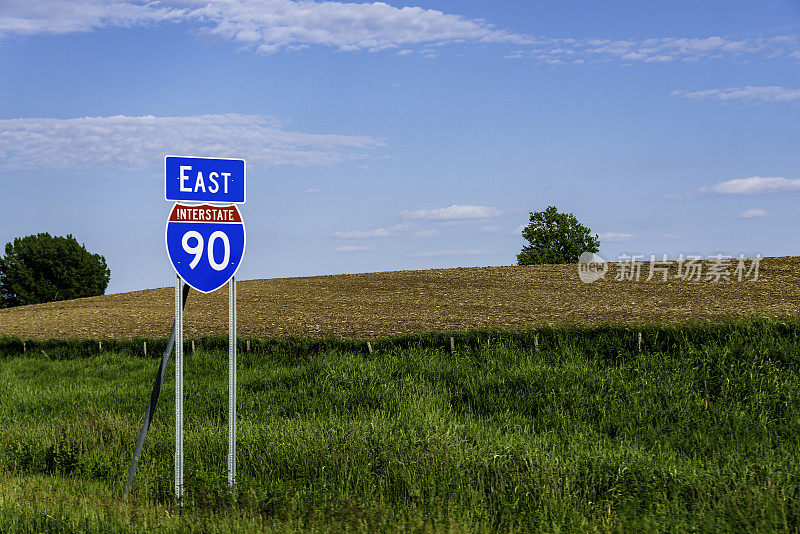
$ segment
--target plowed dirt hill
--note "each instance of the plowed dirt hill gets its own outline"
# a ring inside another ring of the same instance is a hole
[[[752,274],[739,281],[734,273],[736,258],[729,265],[731,281],[706,280],[707,262],[700,282],[676,280],[677,266],[673,265],[666,282],[659,273],[648,282],[649,264],[643,263],[640,280],[615,280],[620,268],[613,263],[604,279],[588,284],[581,282],[575,265],[442,269],[239,281],[238,287],[238,324],[240,336],[262,337],[296,335],[317,337],[340,336],[366,339],[394,334],[491,328],[521,330],[544,324],[699,320],[754,315],[777,317],[797,316],[800,311],[800,257],[762,258],[756,281]],[[59,338],[168,337],[173,317],[173,287],[58,302],[0,309],[0,334],[39,339]],[[185,315],[185,337],[227,332],[227,292],[224,288],[210,295],[191,292]]]

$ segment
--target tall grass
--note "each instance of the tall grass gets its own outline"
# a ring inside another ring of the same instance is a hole
[[[753,320],[711,325],[548,328],[529,333],[473,332],[456,334],[456,352],[451,354],[447,332],[372,341],[372,355],[361,341],[251,340],[251,352],[239,354],[238,484],[232,495],[226,489],[227,405],[227,357],[223,337],[198,340],[196,352],[185,355],[185,403],[186,503],[182,512],[173,504],[174,373],[169,374],[141,459],[129,504],[118,503],[157,362],[133,352],[136,344],[98,353],[96,340],[27,345],[24,355],[9,349],[16,340],[0,341],[0,382],[6,391],[0,400],[0,532],[70,531],[434,531],[732,531],[796,532],[800,530],[800,332],[798,324]],[[638,350],[637,331],[643,331],[643,351]]]

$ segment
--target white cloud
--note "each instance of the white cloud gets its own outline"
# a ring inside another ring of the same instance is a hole
[[[666,233],[662,234],[656,234],[654,237],[658,239],[671,240],[678,240],[683,238],[684,236],[683,234],[671,233]]]
[[[758,38],[730,39],[718,36],[690,38],[669,37],[621,40],[603,39],[542,38],[537,40],[533,49],[526,52],[514,51],[508,58],[518,58],[523,54],[546,64],[574,64],[607,62],[614,61],[622,64],[641,63],[693,62],[710,59],[765,59],[785,56],[800,57],[800,37],[792,34],[772,37]]]
[[[359,230],[341,231],[334,232],[334,236],[339,238],[354,239],[377,238],[387,237],[391,234],[389,231],[383,228],[376,228],[378,229],[363,231]]]
[[[431,229],[429,230],[421,230],[413,233],[411,237],[416,238],[433,238],[439,235],[439,231],[435,229]]]
[[[373,52],[390,49],[401,56],[418,52],[424,57],[436,57],[438,45],[460,43],[502,43],[514,46],[507,58],[529,57],[549,65],[583,64],[614,61],[626,64],[637,62],[641,63],[690,62],[706,59],[763,59],[782,57],[800,58],[799,37],[794,35],[735,39],[718,36],[686,38],[671,37],[619,40],[607,39],[535,38],[501,29],[481,19],[469,19],[460,15],[418,7],[395,7],[385,2],[353,2],[298,0],[157,0],[5,0],[0,11],[0,36],[86,32],[104,28],[121,28],[162,23],[184,23],[204,33],[238,43],[244,48],[266,53],[282,50],[300,50],[315,46],[323,46],[345,51],[364,50]]]
[[[733,179],[718,183],[711,186],[705,186],[701,187],[700,192],[705,193],[728,194],[743,194],[741,195],[772,193],[800,191],[800,179],[788,179],[781,177],[763,177],[755,176],[747,178]]]
[[[5,2],[0,19],[0,35],[17,34],[84,32],[103,27],[125,27],[153,22],[178,21],[204,25],[201,31],[238,42],[245,47],[267,53],[283,49],[301,49],[313,45],[327,46],[342,50],[365,50],[374,51],[418,45],[464,42],[525,44],[531,41],[528,37],[498,29],[483,20],[469,20],[459,15],[415,7],[397,8],[382,2],[360,3],[300,0],[230,0],[211,2],[204,0],[163,0],[159,2],[134,1],[64,0],[13,0]]]
[[[186,117],[124,116],[76,118],[72,119],[34,118],[0,120],[0,166],[20,168],[66,168],[117,165],[136,168],[160,165],[164,154],[212,154],[222,157],[244,157],[250,162],[268,165],[288,165],[295,166],[330,165],[345,161],[369,157],[369,149],[385,146],[382,141],[369,136],[325,135],[287,131],[280,122],[270,117],[257,115],[224,114]]]
[[[344,51],[363,50],[373,52],[391,49],[401,56],[417,52],[423,57],[435,57],[438,52],[435,47],[445,44],[470,43],[501,43],[514,46],[508,58],[529,57],[548,65],[584,64],[614,61],[624,64],[641,63],[692,62],[707,59],[766,59],[780,57],[800,58],[799,39],[796,35],[736,39],[716,36],[686,38],[670,37],[620,40],[608,39],[536,38],[500,29],[481,19],[469,19],[460,15],[418,7],[395,7],[385,2],[356,2],[297,0],[69,0],[5,0],[0,11],[0,36],[86,32],[104,28],[121,28],[162,23],[183,23],[206,34],[235,42],[247,49],[268,53],[284,50],[302,50],[316,45]]]
[[[456,250],[448,249],[443,250],[439,250],[429,251],[412,254],[411,257],[416,258],[434,258],[443,257],[466,256],[486,255],[489,252],[477,249]]]
[[[694,193],[684,193],[676,194],[672,193],[663,195],[663,198],[679,202],[687,201],[695,199],[697,195]]]
[[[446,208],[427,210],[423,209],[402,211],[399,216],[409,219],[416,219],[442,221],[465,220],[496,218],[503,215],[503,211],[493,207],[480,206],[458,205],[453,205]]]
[[[395,225],[388,229],[382,227],[371,230],[360,230],[338,231],[333,234],[335,237],[347,239],[357,239],[380,238],[399,235],[408,232],[412,232],[409,237],[416,238],[432,238],[438,236],[439,231],[435,229],[414,231],[413,223],[402,223]]]
[[[710,99],[721,101],[739,100],[769,102],[773,103],[784,102],[788,102],[800,100],[800,89],[793,89],[777,86],[747,86],[743,87],[736,87],[721,89],[715,89],[700,91],[672,91],[671,95],[684,97],[688,99],[697,100],[703,100]]]
[[[608,232],[603,233],[599,233],[598,236],[601,241],[614,242],[624,242],[632,240],[636,237],[634,234],[626,233]]]
[[[457,15],[416,7],[397,8],[382,2],[365,3],[323,2],[279,0],[258,0],[240,1],[232,0],[227,2],[213,3],[191,13],[212,25],[208,32],[227,38],[233,39],[264,52],[271,52],[300,43],[329,46],[342,50],[368,50],[373,51],[424,44],[436,44],[461,41],[526,43],[530,40],[523,36],[497,29],[482,20],[469,20]]]
[[[300,191],[299,190],[299,194],[314,194],[319,193],[319,189],[315,189],[311,188],[313,189],[308,189]]]
[[[39,0],[35,1],[21,0],[5,0],[0,11],[0,36],[13,34],[26,35],[43,33],[56,34],[75,32],[86,32],[105,27],[128,27],[150,23],[181,20],[187,16],[188,10],[165,6],[156,2],[147,2],[91,0]]]
[[[763,218],[767,216],[767,212],[765,210],[758,208],[752,208],[746,210],[739,214],[738,218]]]
[[[527,224],[524,224],[520,225],[510,232],[508,233],[511,235],[516,235],[520,236],[522,232],[527,226]]]
[[[334,250],[337,252],[360,252],[373,250],[372,247],[365,246],[345,245],[347,246],[341,246]]]

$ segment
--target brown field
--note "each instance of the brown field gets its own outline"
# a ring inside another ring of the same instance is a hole
[[[777,317],[797,316],[800,309],[800,257],[763,258],[757,279],[685,282],[678,280],[662,281],[660,276],[646,283],[649,264],[643,264],[641,281],[615,281],[616,267],[612,265],[606,279],[590,284],[581,283],[575,265],[441,269],[240,281],[238,285],[238,323],[240,336],[266,337],[295,335],[318,337],[338,336],[364,339],[407,333],[494,328],[521,330],[544,324],[711,320],[754,315]],[[168,337],[173,317],[173,287],[132,292],[0,310],[0,333],[36,339],[83,337],[100,338],[144,336]],[[191,292],[185,314],[185,336],[192,337],[227,332],[227,289],[208,295]],[[732,261],[731,272],[738,262]],[[673,265],[671,275],[678,271]]]

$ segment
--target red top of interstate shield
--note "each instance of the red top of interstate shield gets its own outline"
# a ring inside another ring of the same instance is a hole
[[[176,203],[171,211],[168,222],[191,222],[195,223],[199,222],[220,223],[242,223],[242,219],[236,205],[216,206],[206,204],[200,205],[185,205]]]

